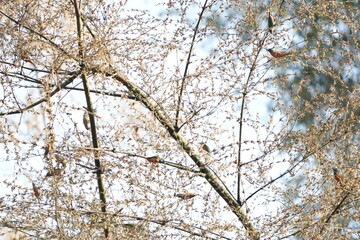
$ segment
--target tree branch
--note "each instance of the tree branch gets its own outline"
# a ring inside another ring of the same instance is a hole
[[[197,170],[192,169],[194,168],[189,167],[176,163],[164,160],[159,158],[159,160],[154,163],[157,163],[169,166],[182,170],[194,173],[202,176],[201,171]],[[141,155],[129,153],[127,153],[121,152],[126,155],[132,157],[136,157],[144,159],[148,161],[149,157],[146,157]],[[114,150],[113,152],[115,152]]]
[[[75,10],[77,29],[79,54],[80,60],[79,64],[81,68],[81,76],[83,84],[85,96],[87,104],[87,113],[84,113],[89,115],[91,132],[92,138],[92,143],[94,148],[97,149],[99,148],[96,128],[95,117],[95,112],[93,108],[88,83],[87,77],[83,60],[85,56],[83,39],[82,30],[82,24],[80,10],[76,0],[73,1]],[[102,168],[100,160],[100,156],[99,151],[94,151],[94,158],[96,169],[97,182],[99,190],[99,196],[101,203],[101,210],[103,213],[107,213],[106,206],[106,202],[105,189],[102,174]],[[109,228],[105,225],[104,230],[105,238],[109,238]],[[105,223],[107,222],[105,218],[104,220]]]
[[[180,91],[178,98],[178,101],[176,109],[175,128],[176,131],[179,131],[179,126],[178,128],[179,121],[179,117],[181,105],[182,97],[183,93],[185,89],[185,83],[189,66],[190,64],[190,60],[197,33],[201,20],[206,8],[207,2],[207,0],[206,0],[202,8],[202,10],[200,13],[198,21],[196,27],[195,27],[193,36],[190,48],[188,55],[186,64],[183,77],[182,80]]]
[[[89,91],[92,93],[94,93],[108,96],[124,98],[132,100],[137,100],[135,96],[129,95],[128,95],[125,93],[123,94],[115,92],[111,92],[100,90],[94,90],[90,89]],[[0,72],[6,76],[8,76],[16,78],[29,82],[36,84],[42,85],[42,82],[36,79],[26,75],[20,74],[14,74],[2,72]],[[60,88],[70,90],[79,91],[83,92],[84,90],[83,88],[62,86],[64,87]],[[41,88],[43,87],[33,86],[22,86],[20,87],[27,88]],[[55,87],[58,85],[54,84],[48,83],[46,84],[51,87]]]
[[[246,96],[248,93],[248,89],[249,83],[253,74],[255,70],[255,66],[257,62],[257,60],[263,45],[269,33],[267,31],[267,33],[262,41],[261,41],[256,53],[254,61],[252,63],[245,85],[244,84],[243,94],[240,113],[239,120],[239,144],[238,151],[237,172],[237,199],[238,203],[241,203],[241,195],[240,197],[241,189],[241,166],[243,165],[241,159],[242,144],[243,126],[244,109],[245,107]]]
[[[190,226],[206,233],[201,233],[201,234],[194,231],[190,230],[177,226],[173,223],[170,223],[173,225],[168,226],[167,224],[173,221],[174,220],[162,220],[150,219],[136,216],[126,215],[120,214],[120,213],[122,209],[115,214],[111,214],[112,216],[116,216],[122,218],[126,218],[139,221],[149,222],[163,226],[164,226],[178,230],[184,232],[186,232],[194,236],[204,237],[207,239],[222,239],[231,240],[231,239],[214,232],[204,229],[194,226],[196,227]],[[84,210],[86,211],[81,211],[85,214],[97,214],[97,212],[88,211]],[[209,234],[217,236],[217,238],[210,237],[204,235]]]
[[[283,173],[279,175],[279,176],[274,179],[273,179],[255,191],[246,198],[242,203],[243,204],[257,193],[265,188],[276,181],[284,176],[289,173],[293,171],[299,164],[303,162],[307,159],[314,154],[315,154],[316,150],[311,151],[313,152],[308,152],[302,159],[290,168]],[[332,142],[333,142],[337,139],[330,139],[330,140],[323,144],[321,147],[322,148],[324,147]]]
[[[155,117],[164,127],[173,139],[176,141],[199,168],[201,172],[205,175],[205,178],[213,188],[225,201],[228,205],[232,211],[238,218],[243,225],[249,237],[254,240],[260,239],[259,234],[255,229],[248,217],[242,210],[240,205],[232,196],[222,184],[216,177],[213,173],[201,160],[200,156],[195,154],[189,143],[178,133],[171,123],[171,121],[159,110],[158,105],[150,101],[148,97],[143,93],[133,84],[121,75],[117,74],[115,68],[111,72],[105,73],[108,76],[112,77],[116,80],[123,84],[129,91],[132,94],[150,111],[154,114]],[[104,71],[94,69],[94,71],[102,72],[104,73]]]
[[[23,113],[23,112],[32,108],[46,101],[47,101],[47,97],[45,97],[41,99],[21,109],[15,111],[5,112],[0,112],[0,116],[16,114]],[[69,79],[65,80],[60,86],[56,86],[56,88],[52,91],[49,93],[50,97],[52,97],[53,96],[67,85],[69,84],[80,75],[80,72],[78,71],[74,71],[76,72],[73,72]]]
[[[323,225],[320,231],[320,234],[322,234],[323,230],[324,230],[326,225],[337,212],[343,204],[346,199],[350,194],[350,193],[348,190],[342,199],[331,213],[328,217],[324,224]]]

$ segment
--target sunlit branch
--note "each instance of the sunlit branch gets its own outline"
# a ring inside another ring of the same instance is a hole
[[[223,185],[224,187],[229,193],[233,199],[235,202],[236,200],[236,199],[228,188],[227,186],[223,181],[217,174],[216,171],[214,171],[209,165],[208,167],[218,179]]]
[[[95,35],[89,26],[88,26],[86,17],[82,14],[81,15],[81,19],[83,24],[89,32],[92,37],[95,38]]]
[[[183,170],[190,172],[192,172],[196,174],[200,174],[202,173],[198,170],[195,170],[189,167],[184,166],[180,164],[175,163],[163,160],[159,160],[159,163],[162,164],[173,167],[178,169]]]
[[[284,239],[288,239],[289,237],[294,236],[302,232],[304,230],[299,230],[293,233],[280,238],[279,239],[279,240]]]

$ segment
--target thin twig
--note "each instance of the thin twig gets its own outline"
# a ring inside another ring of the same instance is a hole
[[[320,234],[322,234],[323,230],[324,230],[326,225],[337,212],[340,208],[348,196],[349,196],[350,192],[348,190],[342,199],[331,213],[328,217],[324,224],[323,225],[320,231]]]
[[[196,36],[198,31],[201,20],[206,8],[207,2],[207,0],[206,0],[199,15],[199,18],[196,27],[195,27],[193,36],[190,48],[188,55],[186,64],[182,80],[180,91],[178,98],[178,101],[176,109],[175,128],[176,131],[179,131],[179,126],[178,128],[179,121],[179,117],[181,105],[182,97],[183,93],[185,89],[185,84],[188,70],[190,63],[191,56],[195,41]]]
[[[41,72],[42,73],[55,74],[55,73],[59,75],[69,75],[73,72],[69,71],[62,70],[56,71],[52,71],[41,69],[30,67],[32,68],[25,66],[21,66],[22,69],[31,70],[29,71],[37,73]],[[14,67],[18,68],[18,65],[14,64],[16,63],[12,63],[5,61],[1,61],[0,59],[0,63]],[[6,75],[6,72],[2,71],[1,73],[5,75]],[[22,75],[21,73],[20,75]]]
[[[257,193],[265,188],[279,179],[283,177],[287,174],[293,171],[299,164],[304,162],[307,159],[314,154],[315,154],[316,151],[315,150],[311,152],[310,152],[307,154],[300,160],[297,163],[274,179],[273,179],[264,185],[262,186],[247,197],[242,203],[243,204]],[[330,140],[323,144],[322,147],[324,147],[331,143],[335,141],[337,139],[330,139]]]
[[[124,94],[113,92],[109,92],[101,90],[88,90],[92,93],[94,93],[108,96],[124,98],[132,100],[137,100],[135,96]],[[26,75],[20,74],[15,74],[0,72],[6,76],[15,77],[22,80],[36,84],[38,84],[42,85],[43,83],[40,81],[36,79]],[[78,91],[82,91],[83,93],[84,89],[82,88],[65,86],[61,88],[64,89]],[[20,87],[27,88],[44,88],[41,86],[24,86],[26,85]],[[56,84],[46,83],[51,87],[55,87],[57,86]]]
[[[202,232],[206,232],[207,234],[211,234],[217,236],[217,238],[206,236],[202,233],[198,233],[194,231],[174,225],[174,223],[172,223],[169,227],[168,223],[172,222],[172,220],[161,220],[149,219],[135,216],[123,215],[118,214],[114,214],[115,216],[129,218],[136,220],[141,221],[149,222],[164,226],[175,229],[181,231],[185,232],[194,236],[204,237],[207,239],[222,239],[231,240],[231,239],[214,232],[203,229],[199,227],[194,226],[196,227],[190,226],[197,229],[201,231]]]
[[[245,85],[244,84],[243,94],[240,113],[239,120],[239,144],[238,151],[237,172],[237,200],[240,204],[241,202],[241,195],[240,197],[241,189],[241,168],[242,164],[241,159],[242,144],[243,128],[243,122],[245,105],[246,101],[246,97],[248,93],[248,89],[249,83],[254,72],[256,63],[263,45],[269,33],[267,31],[267,33],[264,38],[261,42],[257,50],[257,52],[251,66]]]
[[[162,164],[176,168],[182,170],[192,172],[196,174],[200,174],[202,173],[198,170],[195,170],[189,167],[179,164],[163,160],[159,160],[159,163]]]
[[[25,107],[15,111],[5,112],[0,112],[0,116],[17,114],[21,113],[34,107],[46,101],[47,101],[47,97],[45,97]],[[78,71],[74,72],[73,71],[73,75],[58,86],[50,93],[50,97],[52,97],[53,96],[67,85],[69,84],[80,75],[80,72]]]
[[[6,17],[13,22],[31,32],[35,34],[41,38],[45,40],[53,46],[61,51],[62,53],[71,58],[74,59],[71,55],[62,48],[59,45],[52,41],[50,39],[36,31],[29,27],[22,24],[21,21],[18,21],[13,18],[2,11],[0,9],[0,13]]]

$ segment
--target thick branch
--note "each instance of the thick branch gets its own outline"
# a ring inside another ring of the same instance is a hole
[[[164,114],[160,111],[156,104],[151,102],[147,96],[143,93],[133,84],[121,75],[115,74],[115,69],[111,72],[107,73],[107,75],[112,77],[116,80],[122,83],[129,91],[132,94],[140,101],[141,101],[146,108],[153,113],[156,118],[164,127],[173,139],[176,141],[199,168],[201,172],[205,175],[205,178],[213,188],[225,201],[233,212],[238,218],[243,225],[249,237],[254,240],[259,239],[259,235],[253,226],[248,217],[242,210],[240,205],[232,196],[216,177],[213,173],[201,160],[199,156],[195,154],[189,143],[176,130],[172,125],[170,119],[166,118]]]
[[[92,143],[94,148],[97,149],[99,148],[95,121],[95,112],[93,108],[91,99],[90,94],[90,90],[88,84],[87,76],[85,72],[83,60],[85,54],[83,50],[84,49],[83,42],[82,30],[81,17],[80,10],[76,1],[76,0],[73,1],[75,10],[77,27],[78,39],[79,54],[80,60],[80,66],[82,71],[81,74],[87,106],[87,114],[89,115],[91,132],[92,138]],[[94,151],[94,160],[97,171],[96,172],[98,188],[99,188],[99,196],[101,203],[101,210],[104,214],[107,212],[106,208],[106,204],[105,189],[102,174],[102,168],[100,160],[100,156],[99,151]],[[105,238],[109,238],[109,230],[105,224],[104,230]]]

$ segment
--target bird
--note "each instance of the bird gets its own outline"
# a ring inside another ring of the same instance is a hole
[[[24,61],[32,64],[35,65],[29,56],[25,54],[21,54],[20,56],[21,60],[23,60]]]
[[[49,171],[46,175],[45,177],[57,176],[61,176],[62,173],[64,169],[60,168],[54,168],[54,169],[53,171]]]
[[[34,195],[38,200],[40,197],[41,192],[40,194],[40,188],[36,186],[34,182],[32,182],[33,191],[34,193]]]
[[[157,156],[148,157],[144,158],[151,163],[156,164],[159,162],[160,158],[160,157],[156,155]]]
[[[196,196],[197,196],[197,194],[191,193],[177,193],[179,194],[175,194],[175,196],[180,198],[184,200],[187,200],[192,198]]]
[[[66,162],[64,157],[59,155],[60,154],[54,154],[56,162],[60,164],[64,167],[66,167]]]
[[[137,228],[137,224],[127,223],[121,225],[124,227],[130,229],[136,229]]]
[[[209,153],[211,152],[211,151],[208,145],[204,143],[201,143],[201,149]]]
[[[343,186],[343,182],[341,174],[340,174],[338,169],[337,168],[333,168],[334,178],[337,183],[342,187]]]
[[[89,116],[87,111],[85,111],[83,115],[83,123],[86,129],[89,130],[90,128],[90,123]]]
[[[273,51],[273,49],[267,49],[267,52],[268,50],[270,54],[275,58],[280,58],[286,56],[290,54],[290,51],[289,53],[281,52]]]
[[[47,158],[50,151],[50,149],[51,145],[49,144],[45,146],[44,149],[44,158]]]
[[[274,23],[271,13],[269,11],[268,20],[268,29],[270,33],[273,33]]]

